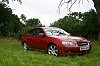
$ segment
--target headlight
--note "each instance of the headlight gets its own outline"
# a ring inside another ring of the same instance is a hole
[[[70,46],[75,45],[73,44],[75,43],[71,42],[62,41],[62,44],[68,46]]]

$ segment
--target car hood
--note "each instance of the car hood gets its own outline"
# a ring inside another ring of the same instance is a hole
[[[76,42],[85,41],[89,41],[81,37],[71,36],[53,36],[51,37],[57,38],[63,41],[78,41]]]

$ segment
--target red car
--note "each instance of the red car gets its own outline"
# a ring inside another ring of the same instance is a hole
[[[21,43],[22,43],[22,46],[24,50],[33,49],[37,50],[41,50],[45,51],[49,54],[56,56],[64,54],[84,54],[89,53],[91,49],[91,45],[90,41],[87,40],[81,37],[79,37],[71,36],[70,34],[63,30],[59,28],[53,27],[38,27],[40,28],[36,28],[31,30],[23,35]]]

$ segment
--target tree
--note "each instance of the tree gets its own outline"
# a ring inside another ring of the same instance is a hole
[[[94,6],[96,10],[98,16],[98,20],[99,28],[98,26],[99,29],[98,40],[100,40],[100,0],[91,0],[94,2]],[[62,4],[68,3],[66,4],[71,4],[69,7],[69,11],[73,5],[78,1],[80,3],[82,1],[83,3],[83,0],[67,0],[68,1],[64,0],[61,0],[59,6],[58,7],[59,13],[60,11],[60,7],[64,5]],[[88,1],[89,0],[87,0],[87,1]]]
[[[99,30],[98,40],[100,40],[100,0],[93,0],[94,4],[94,6],[97,12],[98,18]]]
[[[2,2],[7,2],[5,3],[9,4],[9,0],[2,0]],[[22,3],[21,0],[11,0],[13,1],[17,1],[21,4]]]
[[[34,28],[40,26],[41,24],[40,20],[35,18],[31,18],[31,19],[26,20],[26,26]]]
[[[22,35],[27,31],[33,28],[40,26],[42,26],[42,25],[39,19],[34,18],[26,20],[26,16],[23,14],[22,13],[20,18],[19,19],[17,15],[13,14],[12,13],[12,9],[3,2],[0,1],[0,37],[14,37],[20,39],[21,39]],[[23,21],[24,21],[24,25],[20,20],[21,18],[22,20]]]
[[[20,18],[23,23],[25,23],[26,20],[26,16],[23,14],[21,14]]]
[[[91,0],[94,2],[94,6],[96,10],[98,16],[98,20],[99,28],[98,26],[99,29],[98,40],[100,40],[100,0]],[[82,1],[83,3],[83,0],[69,0],[65,1],[67,0],[61,0],[59,5],[58,7],[59,13],[60,11],[60,6],[64,6],[62,5],[66,3],[68,4],[71,3],[70,8],[69,6],[69,11],[71,8],[74,4],[75,3],[78,1],[80,3]],[[6,2],[9,3],[9,0],[2,0],[2,2]],[[13,1],[17,1],[21,3],[22,3],[21,0],[11,0]],[[71,2],[73,1],[73,3]],[[89,0],[87,0],[87,1],[88,1]]]
[[[93,10],[89,10],[91,11],[83,13],[79,12],[75,12],[71,13],[67,16],[63,17],[65,18],[60,19],[57,21],[56,21],[49,26],[53,26],[61,28],[65,30],[66,30],[66,31],[71,33],[71,35],[75,35],[84,37],[88,39],[97,39],[98,33],[99,32],[98,29],[98,24],[97,15],[95,11]]]
[[[99,29],[98,29],[98,18],[97,18],[97,13],[94,10],[90,10],[89,12],[86,12],[83,14],[83,17],[82,19],[84,23],[84,29],[83,30],[84,30],[84,34],[86,34],[86,36],[87,36],[92,39],[94,38],[97,39],[96,37],[98,37]],[[87,33],[87,34],[86,34]]]
[[[20,20],[17,15],[13,14],[12,13],[11,7],[10,9],[6,4],[5,4],[1,2],[0,3],[0,36],[7,37],[15,36],[17,33],[18,32],[22,29],[23,24],[20,22]]]

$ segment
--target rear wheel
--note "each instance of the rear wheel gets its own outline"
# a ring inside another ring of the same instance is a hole
[[[48,54],[56,56],[58,56],[58,49],[56,45],[52,44],[51,43],[48,47]]]
[[[27,43],[24,42],[23,44],[23,48],[24,50],[28,50],[29,49]]]

